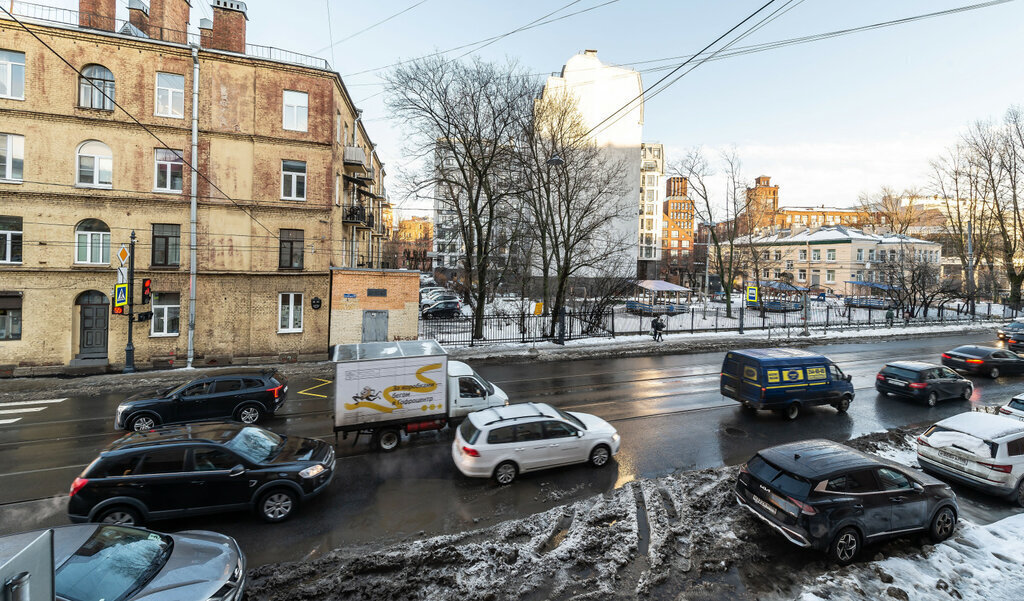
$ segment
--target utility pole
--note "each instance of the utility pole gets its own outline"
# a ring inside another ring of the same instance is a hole
[[[125,350],[125,365],[123,373],[134,373],[136,370],[134,360],[133,329],[134,318],[134,269],[135,255],[136,233],[132,230],[130,238],[130,249],[128,273],[127,278],[128,290],[127,294],[128,310],[128,335],[127,344]]]

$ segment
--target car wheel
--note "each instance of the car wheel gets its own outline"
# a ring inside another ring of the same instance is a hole
[[[797,402],[792,402],[784,410],[783,414],[786,419],[791,421],[796,419],[800,413],[800,404]]]
[[[377,445],[383,452],[390,452],[398,448],[400,441],[400,435],[398,431],[394,429],[385,429],[379,431],[377,435]]]
[[[752,415],[757,413],[757,408],[748,403],[744,402],[741,407],[744,412]]]
[[[133,508],[128,506],[117,506],[106,509],[97,516],[96,522],[107,524],[130,526],[138,526],[142,524],[141,514]]]
[[[591,451],[589,461],[592,466],[597,467],[603,467],[607,464],[611,456],[610,450],[607,446],[602,444],[597,446]]]
[[[950,537],[955,527],[957,518],[951,507],[943,507],[937,512],[932,521],[929,531],[929,535],[933,542],[938,543]]]
[[[512,461],[507,461],[500,464],[495,468],[494,477],[495,481],[500,485],[506,485],[512,483],[518,475],[518,467]]]
[[[238,410],[238,420],[247,424],[256,424],[262,417],[262,412],[258,406],[250,404],[244,406]]]
[[[298,499],[296,493],[288,489],[277,489],[268,492],[261,497],[258,506],[260,515],[262,519],[268,522],[274,523],[283,521],[287,519],[296,507]]]
[[[837,412],[842,413],[846,413],[850,407],[851,401],[850,397],[844,396],[835,406]]]
[[[1018,506],[1024,507],[1024,478],[1018,484],[1014,498]]]
[[[968,401],[970,400],[973,393],[973,387],[968,385],[963,388],[961,395],[963,400]]]
[[[128,423],[128,430],[139,432],[143,432],[151,430],[156,427],[157,423],[156,418],[148,414],[146,415],[139,415],[131,418]]]
[[[929,395],[926,402],[929,407],[935,407],[938,401],[938,396],[937,392],[932,391]]]
[[[836,536],[831,543],[828,550],[828,555],[832,560],[841,565],[847,565],[853,561],[860,549],[861,539],[857,531],[853,527],[848,527],[841,530]]]
[[[989,372],[989,376],[994,379],[999,377],[1000,373],[999,368],[997,367],[992,367]]]

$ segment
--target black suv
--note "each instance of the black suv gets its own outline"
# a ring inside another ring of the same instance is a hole
[[[940,399],[956,398],[966,400],[970,400],[974,388],[973,383],[950,368],[922,362],[910,361],[887,363],[876,376],[875,389],[882,395],[896,395],[924,401],[930,406],[935,406]]]
[[[115,441],[87,466],[71,486],[68,513],[72,522],[92,521],[136,526],[145,521],[251,508],[255,509],[264,520],[276,523],[287,518],[300,501],[316,495],[329,485],[334,473],[335,455],[332,446],[322,440],[282,436],[260,427],[230,422],[205,422],[130,433]]]
[[[124,430],[145,431],[162,424],[181,423],[204,420],[235,419],[244,423],[257,423],[268,415],[273,415],[287,399],[287,379],[275,370],[249,370],[226,372],[200,378],[179,386],[161,390],[139,393],[129,397],[118,405],[115,420],[115,428]]]
[[[965,345],[953,349],[942,354],[942,364],[955,370],[976,374],[984,374],[994,378],[1008,374],[1024,374],[1024,358],[1011,351],[996,348],[971,345]]]
[[[955,495],[949,486],[931,477],[899,465],[828,440],[810,440],[763,449],[741,467],[735,490],[738,502],[796,545],[826,551],[832,560],[844,565],[852,562],[865,543],[915,531],[927,531],[935,542],[949,538],[955,527],[958,511]]]

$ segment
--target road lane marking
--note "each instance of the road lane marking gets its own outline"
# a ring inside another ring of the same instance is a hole
[[[14,418],[12,419],[0,419],[0,425],[2,425],[14,423],[20,420],[22,418]]]
[[[67,398],[61,398],[59,399],[51,399],[43,400],[27,401],[5,402],[0,402],[0,407],[18,406],[31,405],[45,403],[60,403],[67,400]]]
[[[332,383],[332,380],[327,380],[319,378],[313,378],[316,380],[320,381],[321,383],[314,386],[298,392],[298,394],[321,398],[328,398],[328,395],[316,394],[309,391],[315,390],[324,386]]]
[[[36,412],[41,411],[47,409],[47,407],[25,407],[18,409],[0,409],[0,414],[13,414],[29,412]]]

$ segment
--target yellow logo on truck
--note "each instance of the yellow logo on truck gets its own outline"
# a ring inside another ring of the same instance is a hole
[[[787,369],[782,371],[783,381],[786,382],[798,382],[803,380],[803,369]]]
[[[423,374],[423,373],[441,368],[441,363],[425,365],[416,371],[416,378],[423,384],[403,385],[397,385],[386,388],[383,392],[383,396],[392,406],[388,406],[374,401],[380,400],[376,392],[367,387],[358,395],[352,397],[354,403],[345,403],[345,408],[350,411],[359,408],[367,408],[390,414],[396,409],[403,409],[403,404],[392,396],[392,392],[404,391],[425,393],[434,391],[437,387],[437,383]]]
[[[815,367],[806,369],[807,377],[808,381],[818,381],[827,379],[827,370],[823,367]]]
[[[768,383],[777,383],[780,381],[779,370],[767,370],[766,373]]]
[[[747,379],[756,382],[758,379],[758,374],[757,369],[751,366],[744,366],[743,376]]]

